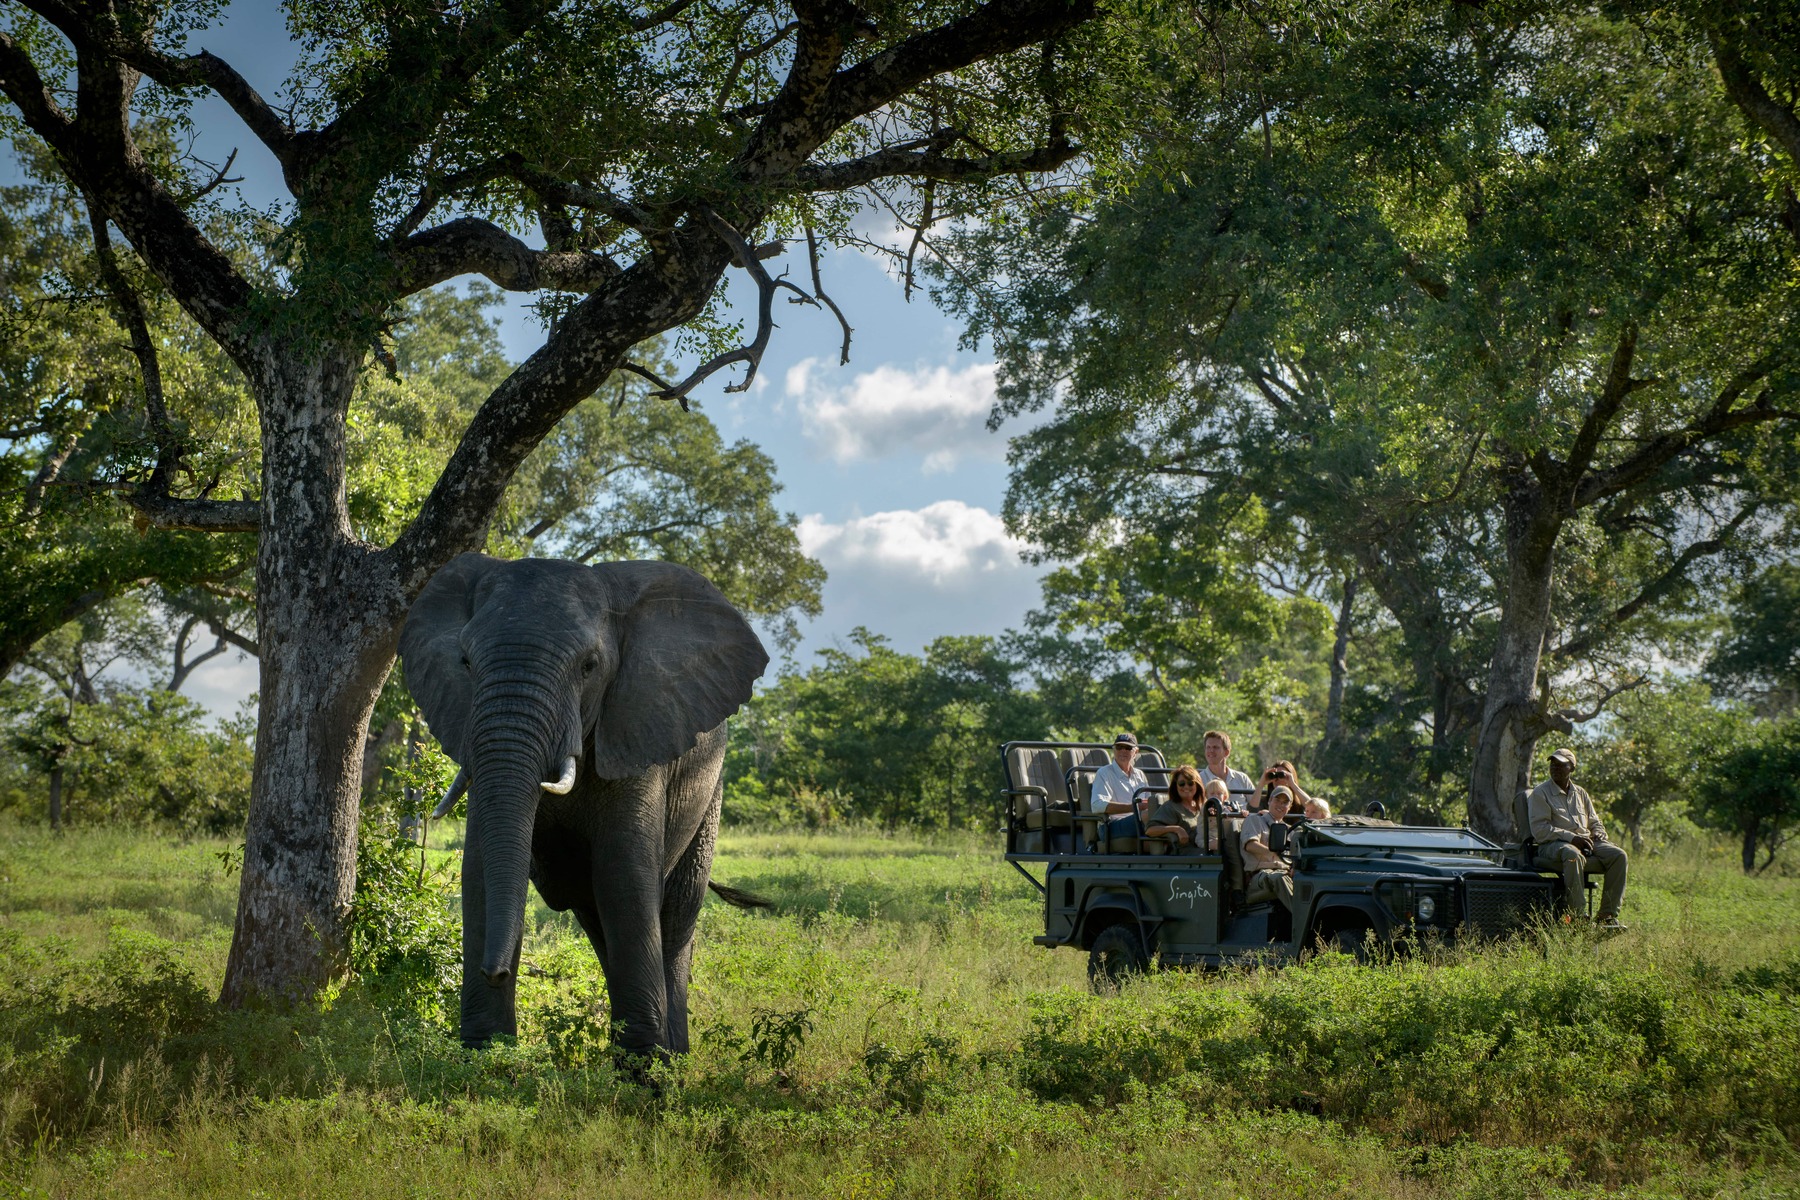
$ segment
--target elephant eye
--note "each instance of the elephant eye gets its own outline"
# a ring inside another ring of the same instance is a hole
[[[590,657],[583,661],[581,670],[584,677],[592,675],[597,669],[599,664],[597,657]]]
[[[465,670],[469,670],[471,666],[470,660],[467,654],[463,654],[460,658],[461,665]]]

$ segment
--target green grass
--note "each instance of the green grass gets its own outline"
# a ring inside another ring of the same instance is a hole
[[[309,1195],[1056,1196],[1759,1196],[1800,1194],[1800,879],[1744,879],[1723,850],[1698,844],[1634,863],[1627,936],[1605,941],[1557,930],[1538,941],[1364,967],[1330,955],[1294,969],[1158,974],[1105,1001],[1087,994],[1082,956],[1033,948],[1039,897],[984,841],[861,834],[725,836],[714,876],[778,900],[773,915],[707,905],[694,975],[695,1052],[666,1070],[660,1098],[618,1077],[604,1049],[604,992],[590,953],[565,917],[535,908],[526,948],[519,1043],[472,1055],[435,1022],[409,1015],[380,979],[351,984],[319,1006],[295,1013],[220,1013],[210,1003],[222,973],[235,893],[214,844],[103,830],[66,835],[8,825],[0,842],[0,1196]],[[454,825],[432,842],[455,847]]]

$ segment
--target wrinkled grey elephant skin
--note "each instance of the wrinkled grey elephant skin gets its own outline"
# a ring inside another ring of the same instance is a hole
[[[769,657],[743,616],[706,579],[686,568],[651,561],[588,566],[553,560],[506,561],[465,553],[435,574],[411,609],[399,646],[408,686],[442,746],[467,774],[469,818],[463,865],[462,1040],[472,1046],[516,1031],[515,993],[528,877],[550,909],[573,911],[604,969],[618,1048],[636,1055],[686,1051],[688,1044],[687,997],[696,922],[708,884],[721,804],[726,718],[748,698]],[[560,796],[545,788],[563,781],[573,758],[574,785]]]

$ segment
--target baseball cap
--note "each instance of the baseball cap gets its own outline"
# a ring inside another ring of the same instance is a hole
[[[1271,802],[1277,799],[1284,799],[1291,804],[1294,799],[1294,794],[1290,789],[1284,786],[1278,786],[1272,790],[1269,797]]]
[[[1113,742],[1114,746],[1125,745],[1136,747],[1138,743],[1134,735],[1130,733],[1120,733],[1115,738]]]
[[[1577,759],[1573,750],[1565,747],[1557,749],[1550,756],[1550,761],[1563,763],[1572,768],[1577,765]]]

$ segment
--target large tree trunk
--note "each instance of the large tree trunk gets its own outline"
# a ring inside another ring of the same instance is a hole
[[[362,773],[362,751],[369,715],[393,658],[404,603],[387,562],[353,539],[345,503],[345,420],[359,356],[340,346],[274,359],[256,386],[263,391],[263,514],[257,570],[260,677],[259,722],[239,905],[221,999],[225,1005],[303,1000],[340,973],[346,960]]]
[[[1759,822],[1752,818],[1747,818],[1744,826],[1741,847],[1741,859],[1743,871],[1748,875],[1757,874],[1756,861],[1758,845]]]
[[[1490,668],[1489,683],[1476,744],[1469,799],[1469,816],[1473,829],[1494,841],[1512,841],[1512,797],[1527,785],[1532,756],[1542,714],[1538,685],[1543,649],[1550,627],[1554,550],[1563,519],[1555,504],[1521,466],[1511,475],[1505,500],[1508,570],[1499,628]]]

